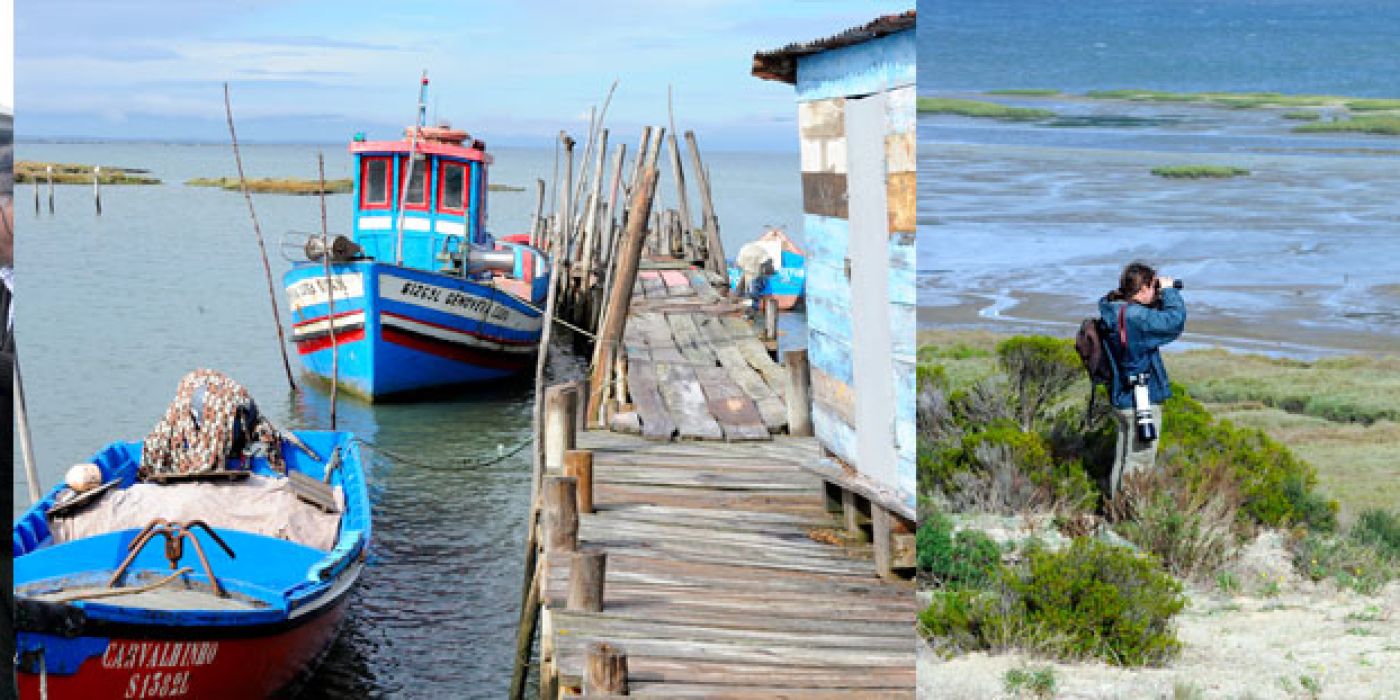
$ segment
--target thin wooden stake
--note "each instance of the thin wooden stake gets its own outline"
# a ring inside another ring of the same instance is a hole
[[[707,267],[723,280],[728,280],[727,263],[724,249],[720,234],[718,221],[715,214],[711,193],[709,176],[702,163],[696,139],[693,131],[686,131],[685,136],[693,163],[701,198],[703,223],[706,236],[707,258]],[[716,286],[722,295],[728,295],[728,283]]]
[[[332,355],[332,366],[330,396],[330,428],[334,431],[337,426],[338,357],[338,347],[334,325],[335,321],[334,286],[331,268],[331,245],[328,234],[326,202],[326,191],[323,153],[318,150],[318,169],[320,210],[322,234],[322,254],[327,287],[328,305],[328,324],[330,344]]]
[[[240,186],[249,210],[266,277],[267,287],[271,304],[286,376],[290,387],[295,392],[298,388],[291,369],[273,281],[265,245],[246,180],[232,114],[228,82],[223,85],[227,122],[229,129],[239,177]]]
[[[53,165],[46,166],[46,171],[48,198],[48,209],[50,214],[53,214],[55,209],[54,183],[53,176]]]
[[[102,207],[100,183],[100,166],[94,166],[93,173],[93,188],[96,213],[99,217],[102,213]]]
[[[21,451],[31,503],[36,503],[43,497],[33,453],[31,433],[27,413],[27,406],[24,393],[18,357],[16,354],[13,364],[14,406],[16,418],[16,428],[19,436]]]

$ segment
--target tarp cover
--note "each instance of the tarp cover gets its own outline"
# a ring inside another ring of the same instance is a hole
[[[251,475],[247,479],[233,482],[189,482],[165,485],[141,483],[103,495],[98,501],[69,516],[55,518],[50,525],[56,544],[114,531],[143,528],[154,518],[163,518],[175,524],[201,519],[212,528],[237,530],[279,538],[325,551],[332,549],[338,534],[340,513],[326,513],[296,497],[287,479]],[[344,492],[337,486],[335,493],[337,504],[344,510]]]

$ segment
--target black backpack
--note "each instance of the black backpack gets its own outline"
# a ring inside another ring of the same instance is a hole
[[[1075,348],[1093,384],[1109,385],[1113,379],[1113,359],[1106,349],[1105,338],[1110,334],[1107,325],[1099,318],[1087,318],[1082,321],[1075,339]]]

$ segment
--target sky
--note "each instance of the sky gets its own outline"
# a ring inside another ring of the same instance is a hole
[[[672,86],[678,129],[694,129],[709,147],[737,150],[797,150],[796,107],[792,86],[751,77],[752,53],[827,36],[885,14],[913,8],[914,0],[611,0],[604,2],[533,0],[528,2],[264,0],[44,0],[15,7],[17,139],[90,138],[219,141],[227,138],[221,83],[229,81],[240,140],[339,143],[358,130],[374,137],[392,136],[414,120],[420,71],[429,71],[428,120],[447,120],[490,142],[505,145],[547,145],[561,129],[585,132],[590,106],[600,105],[613,79],[620,81],[607,118],[608,127],[628,132],[667,120],[667,85]]]

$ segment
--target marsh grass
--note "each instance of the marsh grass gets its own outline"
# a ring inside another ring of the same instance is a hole
[[[1295,133],[1346,133],[1351,132],[1377,135],[1400,136],[1400,115],[1366,115],[1340,121],[1316,122],[1300,125],[1293,128]]]
[[[1300,121],[1318,121],[1321,117],[1321,112],[1310,110],[1287,111],[1281,115],[1284,119]]]
[[[1039,88],[1010,88],[1004,89],[987,90],[984,94],[991,95],[1016,96],[1054,96],[1061,95],[1062,91],[1057,89]]]
[[[1056,116],[1055,112],[1049,110],[1014,107],[991,102],[964,99],[920,97],[917,102],[917,108],[920,113],[931,114],[947,114],[977,118],[990,118],[1014,121],[1033,121],[1052,118]]]
[[[25,161],[14,162],[14,174],[16,183],[47,182],[47,167],[53,166],[53,180],[55,184],[92,184],[94,165]],[[102,166],[99,175],[99,183],[106,185],[152,185],[161,183],[160,179],[144,174],[149,171],[139,169]]]
[[[1199,165],[1188,165],[1162,166],[1151,169],[1151,174],[1160,177],[1174,179],[1202,179],[1206,178],[1221,179],[1251,175],[1251,171],[1247,169],[1229,166],[1211,165],[1201,164]]]
[[[247,180],[248,190],[253,193],[269,193],[299,195],[314,195],[324,192],[328,194],[351,192],[354,186],[351,179],[326,180],[324,190],[319,181],[293,178],[255,178]],[[197,178],[185,181],[184,185],[198,187],[215,187],[232,191],[241,191],[239,178],[223,177],[221,178]]]

